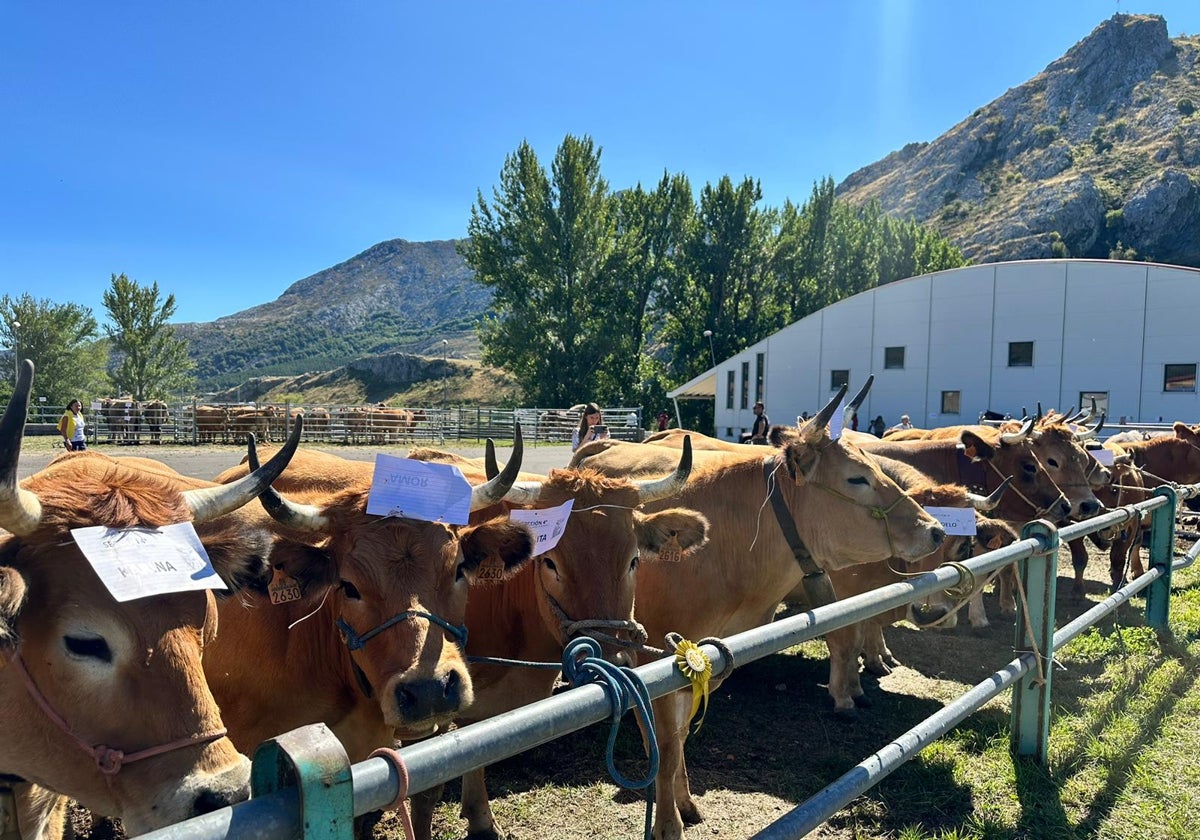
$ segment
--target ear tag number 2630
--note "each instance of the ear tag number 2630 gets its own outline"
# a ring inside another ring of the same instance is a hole
[[[277,571],[268,589],[272,605],[278,605],[300,600],[302,596],[301,590],[297,581],[281,572]]]

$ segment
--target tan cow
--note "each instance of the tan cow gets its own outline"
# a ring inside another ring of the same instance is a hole
[[[787,432],[778,450],[746,447],[747,453],[696,451],[691,479],[674,502],[706,515],[711,524],[709,542],[701,550],[677,563],[644,563],[639,569],[637,615],[653,641],[673,630],[692,640],[741,632],[772,620],[776,607],[801,580],[802,573],[771,512],[767,487],[778,486],[798,532],[814,559],[826,569],[880,561],[895,555],[902,563],[916,560],[934,551],[945,537],[943,528],[852,443],[830,440],[826,427],[846,388],[807,424]],[[702,817],[690,794],[683,752],[688,726],[689,692],[678,692],[654,702],[656,736],[660,750],[660,769],[656,782],[655,838],[678,840],[684,824],[698,822]],[[572,460],[572,467],[591,467],[611,475],[634,477],[667,471],[674,457],[668,448],[604,440],[581,447]],[[652,511],[667,503],[647,506]]]
[[[504,508],[547,509],[573,501],[573,509],[558,544],[508,578],[472,590],[467,604],[468,654],[538,662],[559,662],[566,643],[580,635],[622,636],[641,631],[634,622],[634,599],[638,568],[662,563],[661,550],[670,550],[671,564],[701,548],[707,539],[708,520],[691,509],[673,507],[645,514],[640,507],[673,497],[685,485],[691,468],[691,450],[685,447],[665,477],[635,481],[605,476],[587,469],[554,470],[547,476],[523,474],[507,495]],[[461,722],[476,722],[551,695],[557,671],[484,664],[471,664],[476,703],[461,716]],[[496,836],[499,832],[491,812],[483,767],[464,776],[461,801],[470,837]],[[413,457],[455,463],[473,485],[487,479],[485,464],[432,450],[414,450]],[[437,792],[414,801],[414,821],[428,830]],[[481,511],[479,516],[504,512],[498,508]],[[605,643],[609,655],[618,650]]]
[[[192,419],[197,440],[202,443],[213,443],[219,440],[226,441],[229,414],[228,409],[222,406],[199,405],[195,408]]]
[[[461,714],[473,701],[473,689],[460,645],[468,591],[479,582],[481,565],[503,577],[531,558],[532,538],[528,528],[502,519],[461,527],[404,518],[369,515],[365,512],[374,465],[306,451],[274,483],[280,493],[263,494],[276,540],[271,556],[276,578],[270,588],[221,605],[221,625],[229,629],[206,651],[205,668],[235,744],[249,749],[264,739],[308,723],[324,721],[343,743],[352,761],[364,760],[374,748],[391,745],[395,739],[428,736]],[[493,505],[511,485],[519,469],[519,446],[508,471],[495,480],[472,490],[472,509]],[[226,482],[245,474],[245,465],[224,472],[217,481]]]
[[[26,360],[0,428],[0,619],[0,704],[6,721],[0,732],[0,770],[71,797],[95,812],[121,818],[130,833],[139,833],[238,801],[248,794],[249,761],[232,746],[201,667],[201,652],[217,633],[217,604],[211,590],[168,593],[119,602],[110,594],[72,539],[71,529],[90,527],[147,528],[193,521],[215,570],[232,586],[263,576],[270,536],[230,514],[255,497],[280,472],[295,449],[295,439],[261,470],[231,486],[190,488],[173,481],[167,473],[148,474],[95,451],[65,454],[17,486],[15,475],[34,366]]]

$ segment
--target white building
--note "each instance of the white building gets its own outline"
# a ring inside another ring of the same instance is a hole
[[[891,427],[906,413],[918,428],[976,422],[984,410],[1020,416],[1022,409],[1088,407],[1093,398],[1112,422],[1200,421],[1200,400],[1196,386],[1200,347],[1200,270],[1151,263],[1090,260],[1040,260],[977,265],[906,279],[846,298],[775,333],[669,393],[670,398],[714,398],[716,436],[732,440],[752,425],[754,401],[761,399],[773,424],[794,423],[802,412],[814,413],[847,381],[853,394],[871,373],[876,379],[859,414],[860,431],[878,414]]]

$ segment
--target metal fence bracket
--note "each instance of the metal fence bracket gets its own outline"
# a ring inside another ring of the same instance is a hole
[[[343,746],[324,724],[318,723],[299,728],[262,743],[254,753],[251,774],[252,798],[293,786],[298,787],[301,813],[302,840],[354,840],[354,811],[352,779],[349,759]]]

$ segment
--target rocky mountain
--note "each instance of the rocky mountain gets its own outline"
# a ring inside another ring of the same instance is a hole
[[[452,241],[412,242],[400,239],[382,242],[348,260],[296,282],[275,300],[210,322],[177,325],[177,334],[189,341],[200,378],[200,390],[216,390],[256,377],[294,375],[337,368],[362,357],[399,353],[437,357],[470,358],[479,355],[474,325],[491,304],[491,291],[476,283]]]
[[[955,242],[975,262],[1063,256],[1108,258],[1118,256],[1200,267],[1200,37],[1170,38],[1163,17],[1119,14],[1106,21],[1038,75],[981,108],[932,142],[911,144],[853,173],[836,187],[839,197],[859,204],[877,199],[885,211],[931,224]]]

